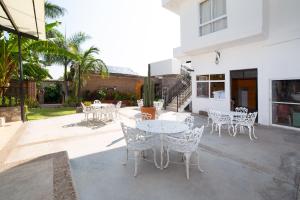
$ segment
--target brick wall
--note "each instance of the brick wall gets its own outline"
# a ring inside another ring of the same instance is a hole
[[[81,92],[82,90],[82,94],[84,94],[84,92],[88,90],[91,92],[96,91],[100,89],[112,88],[116,88],[117,91],[127,93],[133,93],[137,95],[137,98],[140,98],[141,94],[140,92],[144,81],[144,78],[140,76],[125,75],[119,74],[110,74],[108,78],[102,78],[101,76],[93,74],[88,77],[90,78],[86,80],[86,84],[82,87]]]

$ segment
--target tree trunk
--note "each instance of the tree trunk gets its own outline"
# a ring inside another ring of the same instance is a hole
[[[64,77],[65,91],[65,103],[67,101],[68,97],[68,92],[69,90],[67,76],[67,65],[64,65]]]

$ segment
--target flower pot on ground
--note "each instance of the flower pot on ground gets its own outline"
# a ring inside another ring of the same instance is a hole
[[[152,80],[151,79],[150,68],[150,64],[148,64],[148,76],[144,79],[144,83],[143,100],[143,107],[141,108],[141,112],[151,114],[151,119],[155,119],[155,107],[153,106],[154,96],[154,84]]]

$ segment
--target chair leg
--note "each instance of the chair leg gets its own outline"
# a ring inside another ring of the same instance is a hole
[[[190,161],[191,153],[185,153],[186,161],[185,163],[186,167],[186,176],[189,181],[189,169]]]
[[[200,172],[204,172],[205,171],[201,169],[200,164],[200,153],[198,149],[197,154],[197,159],[198,169]]]
[[[236,136],[237,132],[238,124],[235,124],[237,125],[233,126],[234,133],[233,136]]]
[[[123,165],[127,165],[128,159],[128,148],[126,148],[126,160],[123,164]]]
[[[167,154],[167,161],[164,167],[165,168],[167,168],[169,164],[169,149],[168,147],[166,152]]]
[[[152,149],[153,153],[153,158],[154,156],[153,160],[154,158],[154,163],[157,168],[161,168],[160,167],[157,163],[156,156],[156,149],[154,148]]]
[[[214,122],[212,122],[212,128],[210,134],[212,134],[214,130]]]
[[[207,119],[207,123],[206,127],[209,127],[210,119],[210,118]]]
[[[248,126],[249,132],[249,137],[251,141],[253,140],[251,134],[252,130],[251,132],[251,126]]]
[[[232,135],[230,129],[231,129],[231,125],[229,123],[228,125],[228,132],[231,137]]]
[[[257,139],[259,138],[255,135],[255,129],[253,125],[252,128],[252,133],[254,138]]]
[[[218,124],[219,136],[220,138],[221,136],[221,126],[222,125]]]
[[[138,169],[139,157],[139,152],[138,151],[134,151],[135,163],[134,176],[137,176]]]

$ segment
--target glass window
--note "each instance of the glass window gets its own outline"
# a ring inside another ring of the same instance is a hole
[[[210,96],[211,98],[220,99],[224,99],[225,97],[225,83],[223,82],[211,82],[210,85],[211,90],[210,88],[211,93]]]
[[[209,75],[197,75],[196,78],[197,81],[204,81],[209,80]]]
[[[275,124],[294,127],[300,128],[300,79],[296,79],[292,80],[276,80],[272,81],[272,123]]]
[[[272,82],[272,100],[278,102],[289,102],[300,103],[300,80],[277,80]]]
[[[225,74],[211,74],[210,76],[210,80],[225,80]]]
[[[225,74],[213,74],[209,75],[198,75],[196,76],[197,86],[197,97],[202,97],[218,99],[224,99],[225,97]]]
[[[226,0],[207,0],[201,3],[200,4],[200,23],[199,32],[200,36],[201,36],[214,32],[227,28],[226,4]]]
[[[207,82],[198,82],[197,85],[197,97],[204,97],[208,98],[209,96],[209,83]]]

